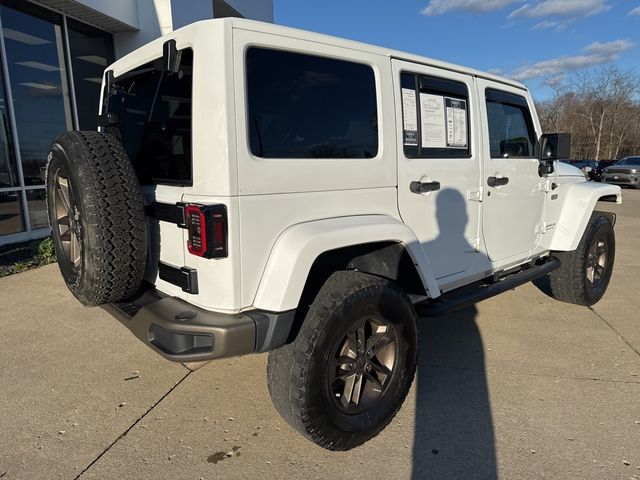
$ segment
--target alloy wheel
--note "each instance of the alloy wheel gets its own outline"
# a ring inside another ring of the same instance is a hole
[[[594,240],[587,254],[586,271],[586,277],[591,286],[596,287],[601,281],[607,266],[607,258],[608,250],[604,235],[598,235]]]
[[[349,329],[336,348],[332,366],[329,370],[329,387],[336,407],[343,413],[352,414],[362,413],[372,407],[382,396],[391,382],[398,354],[398,341],[394,325],[382,318],[372,316],[360,320]]]
[[[55,215],[55,224],[53,227],[58,235],[62,246],[62,250],[66,261],[72,265],[74,269],[79,268],[81,260],[81,231],[82,227],[78,210],[70,184],[68,174],[60,167],[54,175],[54,193],[53,204]]]

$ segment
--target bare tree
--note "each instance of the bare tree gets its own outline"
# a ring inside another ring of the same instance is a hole
[[[604,158],[613,159],[625,154],[640,153],[640,100],[638,96],[640,92],[640,81],[632,71],[625,72],[613,66],[608,66],[597,69],[584,70],[575,75],[571,84],[560,78],[547,79],[547,85],[555,91],[552,99],[539,103],[540,120],[544,131],[564,131],[572,134],[572,149],[574,158],[591,158],[597,160]]]

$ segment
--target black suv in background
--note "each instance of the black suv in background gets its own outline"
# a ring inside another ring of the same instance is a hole
[[[602,182],[602,174],[604,169],[615,164],[615,160],[601,160],[597,162],[597,166],[589,173],[591,173],[590,177],[592,181]]]

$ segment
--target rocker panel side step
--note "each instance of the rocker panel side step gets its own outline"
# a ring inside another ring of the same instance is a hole
[[[440,316],[449,312],[464,308],[544,276],[560,267],[560,261],[554,257],[550,257],[545,263],[522,270],[504,277],[493,283],[480,283],[473,287],[465,287],[446,293],[439,299],[434,301],[428,300],[414,305],[419,316],[431,317]]]

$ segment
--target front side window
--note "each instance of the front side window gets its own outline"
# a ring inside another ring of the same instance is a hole
[[[253,155],[264,158],[374,158],[378,151],[378,127],[375,77],[371,66],[311,55],[253,47],[248,49],[246,56],[248,126],[250,151]]]
[[[182,52],[179,72],[175,73],[165,71],[162,58],[158,59],[116,78],[107,101],[107,110],[117,115],[118,121],[117,128],[125,149],[132,162],[141,183],[150,184],[192,185],[191,139],[193,50],[185,48]]]
[[[535,156],[536,136],[528,106],[525,98],[520,96],[492,89],[487,89],[486,96],[490,151],[491,158],[531,158]]]

